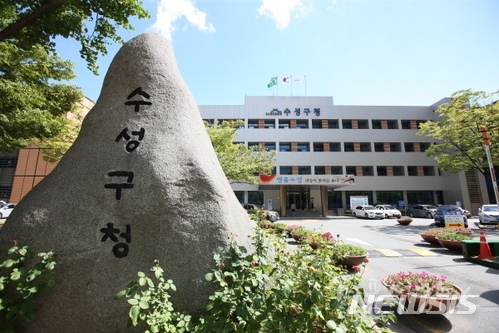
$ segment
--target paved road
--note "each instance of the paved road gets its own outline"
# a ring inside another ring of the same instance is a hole
[[[363,246],[369,251],[370,259],[363,274],[366,292],[376,295],[376,299],[382,299],[387,293],[380,281],[385,275],[403,271],[424,271],[438,276],[444,275],[451,281],[463,288],[469,296],[467,305],[462,303],[457,306],[455,312],[442,315],[398,315],[399,323],[390,326],[395,333],[420,333],[431,332],[435,333],[452,332],[486,332],[499,331],[499,270],[483,266],[465,261],[461,254],[430,245],[423,241],[419,234],[423,230],[433,225],[433,220],[416,218],[409,226],[403,226],[398,224],[395,219],[375,220],[369,220],[350,218],[330,218],[328,219],[283,219],[279,221],[288,224],[299,224],[311,229],[338,234],[344,242]],[[487,239],[499,239],[499,229],[486,230]],[[473,224],[478,220],[470,219],[470,227],[474,230],[474,234],[477,238],[480,230]]]

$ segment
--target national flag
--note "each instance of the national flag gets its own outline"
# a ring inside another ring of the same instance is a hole
[[[289,84],[290,82],[291,81],[289,76],[284,76],[282,77],[281,78],[282,84]]]
[[[271,76],[270,81],[267,86],[269,88],[274,87],[272,86],[277,85],[277,75],[276,77],[272,77]]]
[[[304,76],[301,76],[297,77],[294,81],[296,82],[294,83],[303,84],[305,82],[305,78]]]

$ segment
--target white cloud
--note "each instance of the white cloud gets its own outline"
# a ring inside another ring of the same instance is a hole
[[[159,0],[157,8],[157,19],[152,28],[155,29],[169,40],[172,40],[172,34],[177,28],[176,21],[184,17],[188,22],[203,32],[214,32],[215,28],[211,23],[207,23],[206,18],[207,14],[195,7],[195,4],[193,0]]]
[[[307,13],[311,5],[308,7],[303,4],[301,0],[262,0],[262,5],[259,7],[258,12],[261,16],[266,16],[275,21],[277,29],[284,29],[288,26],[291,19],[291,15],[294,13],[296,17],[305,16]]]

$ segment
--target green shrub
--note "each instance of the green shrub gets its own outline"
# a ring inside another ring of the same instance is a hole
[[[206,282],[217,284],[217,291],[209,297],[206,314],[202,316],[190,327],[193,332],[242,332],[246,333],[287,332],[391,332],[386,326],[388,321],[397,319],[392,315],[382,314],[373,318],[364,306],[354,300],[365,299],[365,293],[361,286],[362,278],[361,274],[349,274],[332,260],[332,245],[314,251],[308,246],[302,246],[291,250],[281,235],[270,234],[265,230],[256,227],[253,240],[254,252],[250,253],[246,249],[233,241],[229,249],[220,249],[215,256],[215,268],[205,276]],[[140,320],[148,320],[149,314],[135,316]],[[142,296],[138,295],[132,307],[139,305]],[[143,280],[144,286],[151,286],[148,280]],[[170,332],[177,332],[173,325]],[[174,313],[173,306],[168,312]],[[151,306],[148,298],[145,303]]]
[[[37,311],[35,307],[35,300],[40,293],[53,294],[54,276],[53,272],[56,262],[52,252],[43,252],[36,254],[29,251],[27,246],[20,247],[16,245],[8,250],[9,258],[4,261],[0,264],[0,332],[15,332],[17,327],[22,326],[20,322],[23,319],[28,322],[33,321]]]

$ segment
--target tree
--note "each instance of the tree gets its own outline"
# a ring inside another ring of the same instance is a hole
[[[237,134],[237,127],[244,122],[240,121],[232,122],[223,121],[212,124],[205,123],[209,135],[214,149],[219,161],[226,176],[231,182],[239,182],[258,183],[258,173],[271,174],[275,166],[275,151],[270,151],[260,146],[255,146],[247,147],[242,143],[232,143]]]
[[[0,99],[2,106],[2,111],[0,115],[0,152],[7,152],[25,147],[31,142],[53,137],[59,134],[66,123],[63,116],[64,112],[74,110],[76,101],[84,97],[80,90],[74,86],[52,83],[51,81],[67,80],[74,77],[71,63],[63,60],[56,56],[48,54],[44,48],[37,44],[27,50],[21,49],[9,42],[0,42]]]
[[[435,158],[441,170],[454,173],[475,169],[487,178],[490,178],[490,172],[480,129],[481,126],[486,126],[489,132],[490,148],[494,165],[499,165],[499,154],[497,150],[499,146],[499,103],[497,103],[499,92],[487,93],[480,91],[462,90],[453,94],[449,103],[445,103],[439,106],[436,111],[440,118],[437,122],[429,121],[420,124],[418,135],[431,137],[439,141],[426,150],[426,156]]]
[[[4,1],[0,6],[0,41],[15,40],[19,48],[27,49],[36,44],[44,46],[48,52],[55,53],[55,43],[53,39],[57,36],[74,39],[80,43],[81,47],[80,53],[82,58],[86,60],[88,66],[96,75],[98,70],[96,61],[99,54],[106,55],[107,51],[106,47],[110,42],[123,43],[122,39],[117,33],[117,28],[121,27],[128,30],[134,30],[129,21],[130,17],[136,16],[140,19],[150,18],[150,14],[142,7],[142,2],[138,0],[105,1],[99,0],[53,0],[41,2],[37,0],[25,0],[20,3],[16,1]]]
[[[122,27],[128,30],[134,30],[128,21],[130,16],[136,16],[141,19],[149,17],[149,13],[141,7],[142,3],[137,0],[105,1],[95,0],[55,0],[43,1],[33,0],[15,1],[7,0],[0,3],[0,100],[2,104],[2,111],[0,115],[0,152],[7,152],[24,147],[30,142],[43,142],[64,134],[72,124],[64,119],[64,114],[74,110],[77,101],[84,97],[79,87],[58,83],[74,78],[73,63],[60,58],[55,51],[55,37],[73,38],[81,44],[80,55],[86,60],[88,68],[97,74],[98,70],[96,63],[98,55],[107,53],[106,46],[111,42],[124,43],[117,33],[117,28]]]

